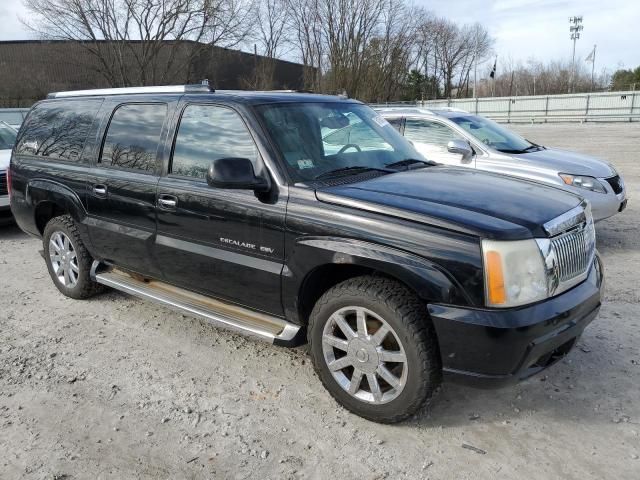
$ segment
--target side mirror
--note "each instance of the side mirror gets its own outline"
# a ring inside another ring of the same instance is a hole
[[[462,155],[462,162],[469,162],[471,159],[474,153],[472,148],[468,142],[464,140],[452,140],[448,142],[447,147],[448,152]]]
[[[217,188],[236,189],[253,190],[257,192],[265,192],[269,190],[270,186],[268,181],[264,178],[256,176],[254,171],[252,162],[246,158],[219,158],[212,161],[206,175],[206,180],[209,185]]]

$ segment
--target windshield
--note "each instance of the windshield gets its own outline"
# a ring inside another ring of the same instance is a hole
[[[0,150],[12,149],[16,139],[17,132],[12,128],[4,123],[0,122]]]
[[[540,148],[511,131],[493,121],[486,118],[472,115],[464,115],[466,116],[454,117],[449,119],[465,130],[471,135],[486,145],[501,152],[514,154],[527,152]]]
[[[296,103],[263,105],[257,108],[259,114],[262,118],[267,129],[283,156],[290,173],[296,182],[303,182],[331,176],[335,173],[341,176],[348,176],[370,170],[379,170],[386,173],[392,173],[398,166],[406,166],[406,161],[421,163],[427,162],[389,123],[368,107],[362,104],[331,102],[325,103]]]

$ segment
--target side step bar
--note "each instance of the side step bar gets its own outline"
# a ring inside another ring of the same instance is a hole
[[[288,346],[296,346],[303,343],[304,329],[283,319],[219,301],[160,281],[144,279],[117,269],[105,270],[104,266],[95,260],[91,270],[91,276],[96,282],[138,297],[162,304],[179,311],[203,317],[214,325],[248,335],[277,345]]]

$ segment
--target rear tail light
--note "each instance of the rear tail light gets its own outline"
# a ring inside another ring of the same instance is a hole
[[[9,202],[11,202],[11,168],[10,165],[6,172],[7,192],[9,198]]]

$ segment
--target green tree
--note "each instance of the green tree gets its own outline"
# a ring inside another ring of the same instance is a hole
[[[409,73],[407,77],[406,86],[406,91],[405,96],[407,100],[412,100],[421,99],[424,92],[425,82],[426,78],[424,74],[413,68]]]
[[[621,90],[640,89],[640,66],[634,70],[628,69],[630,70],[621,69],[616,71],[613,75],[611,81],[611,90]]]

